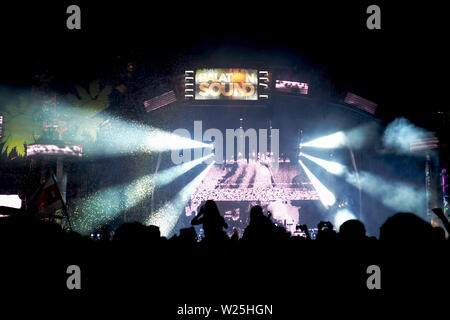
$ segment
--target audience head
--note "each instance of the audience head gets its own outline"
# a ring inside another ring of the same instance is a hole
[[[427,241],[433,239],[433,227],[423,219],[412,213],[400,212],[388,218],[380,229],[380,240],[387,241]]]
[[[215,216],[220,215],[220,212],[215,201],[211,200],[207,200],[203,207],[204,213],[210,216]]]
[[[432,231],[433,231],[433,235],[435,240],[445,240],[445,230],[441,227],[437,226],[439,227],[434,227]]]
[[[318,240],[324,240],[326,241],[335,240],[337,235],[334,229],[333,230],[333,225],[328,221],[320,221],[318,225],[318,230],[316,238]]]
[[[360,221],[356,219],[353,219],[346,221],[340,226],[339,231],[339,238],[346,241],[360,241],[366,239],[366,230],[364,224]]]
[[[264,215],[262,207],[258,205],[254,206],[253,206],[250,211],[250,223],[253,223],[261,221],[264,217]]]
[[[126,223],[121,225],[116,231],[114,235],[113,240],[124,244],[137,244],[145,242],[149,239],[149,234],[155,231],[149,231],[148,227],[140,223],[136,222],[131,223]]]

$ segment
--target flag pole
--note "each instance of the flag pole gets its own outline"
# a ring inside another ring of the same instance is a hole
[[[70,231],[73,231],[71,221],[68,213],[67,208],[59,188],[56,177],[54,173],[53,169],[51,169],[51,176],[54,182],[55,182],[56,188],[61,198],[61,200],[63,207],[63,211],[66,218],[68,222]]]

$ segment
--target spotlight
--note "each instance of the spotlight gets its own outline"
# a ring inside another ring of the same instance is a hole
[[[1,195],[0,193],[0,206],[8,207],[13,208],[20,209],[22,205],[22,202],[19,196],[20,195]]]
[[[211,147],[208,144],[194,140],[171,133],[165,132],[161,130],[156,129],[149,132],[145,140],[145,147],[149,149],[149,151],[162,151],[183,149],[200,148],[207,148]]]
[[[146,198],[150,197],[152,191],[155,186],[163,186],[169,184],[177,178],[197,165],[210,158],[212,154],[206,156],[162,171],[156,175],[150,174],[137,179],[126,185],[121,185],[115,186],[102,190],[91,196],[85,197],[77,201],[77,206],[82,213],[81,224],[76,226],[78,232],[83,233],[90,232],[100,227],[105,223],[113,219],[121,212],[137,205]]]
[[[345,171],[346,167],[336,162],[324,160],[324,159],[317,158],[301,152],[301,156],[303,156],[319,165],[329,172],[336,175],[342,175]]]
[[[299,162],[308,177],[313,185],[319,196],[320,200],[324,206],[328,209],[328,207],[333,205],[336,201],[336,199],[332,192],[327,189],[318,179],[304,164],[300,159]]]
[[[137,121],[127,121],[109,116],[106,122],[103,116],[95,115],[94,111],[87,107],[85,109],[66,106],[60,106],[60,112],[68,119],[67,127],[75,133],[80,145],[83,145],[83,151],[88,156],[101,156],[116,155],[128,153],[136,153],[161,152],[180,149],[203,148],[209,148],[208,144],[198,141],[170,132],[165,131],[158,128],[146,125]]]
[[[327,148],[338,148],[344,146],[346,142],[346,137],[344,133],[340,131],[333,134],[315,139],[309,142],[302,144],[300,144],[300,147],[306,147]]]
[[[161,208],[150,216],[145,223],[147,225],[155,225],[159,227],[162,235],[167,236],[171,234],[173,229],[177,223],[180,215],[182,213],[185,206],[191,196],[195,191],[211,168],[214,165],[215,161],[214,161],[206,167],[203,171],[181,190],[171,201],[167,203]]]
[[[155,184],[159,186],[167,185],[180,176],[194,167],[213,156],[213,152],[203,157],[171,168],[170,168],[158,173],[155,179]]]
[[[355,215],[350,211],[347,209],[340,209],[340,210],[336,212],[334,219],[334,224],[337,230],[338,230],[343,223],[349,220],[356,219],[357,219]]]

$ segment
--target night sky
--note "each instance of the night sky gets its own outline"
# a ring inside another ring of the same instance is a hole
[[[388,122],[401,114],[421,126],[433,127],[433,114],[448,107],[442,103],[445,85],[444,50],[445,28],[444,10],[438,6],[418,6],[407,3],[395,6],[384,2],[339,3],[318,1],[311,3],[300,1],[268,4],[261,1],[209,2],[175,2],[131,1],[112,2],[102,1],[60,1],[56,3],[41,1],[28,4],[23,2],[2,6],[1,11],[2,54],[0,84],[14,87],[29,86],[34,73],[47,69],[55,78],[55,83],[65,86],[99,77],[114,76],[114,65],[119,57],[135,61],[146,68],[146,72],[160,74],[168,73],[174,61],[190,59],[209,59],[213,56],[219,56],[230,61],[265,59],[288,66],[295,65],[305,66],[324,73],[339,87],[350,90],[378,104],[377,116]],[[81,8],[82,30],[68,30],[66,26],[66,7],[71,4],[78,4]],[[378,4],[381,8],[382,30],[368,30],[366,26],[366,7],[371,4]]]

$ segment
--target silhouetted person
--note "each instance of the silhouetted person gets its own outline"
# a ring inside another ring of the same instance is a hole
[[[141,244],[148,238],[146,237],[147,231],[147,227],[141,223],[135,222],[130,223],[126,223],[121,225],[116,231],[114,235],[113,240],[120,243],[133,245],[137,244]]]
[[[121,251],[128,252],[134,251],[135,253],[145,248],[151,248],[153,252],[157,251],[162,244],[162,237],[160,236],[160,232],[159,227],[155,226],[146,226],[140,223],[136,222],[122,224],[118,229],[117,229],[113,237],[113,243],[119,247]]]
[[[235,242],[237,242],[239,239],[239,234],[237,229],[235,228],[233,228],[233,233],[230,239]]]
[[[197,242],[197,234],[194,228],[192,227],[188,227],[190,228],[184,228],[180,229],[180,236],[179,234],[178,240],[185,246],[194,246]]]
[[[433,239],[433,229],[431,225],[423,219],[412,213],[401,212],[389,217],[380,228],[380,240],[387,241],[428,241]]]
[[[159,227],[154,225],[150,225],[146,227],[146,234],[149,240],[152,241],[156,241],[160,240],[161,236]]]
[[[317,227],[318,229],[316,240],[323,241],[332,241],[336,240],[337,236],[332,224],[328,221],[320,221]]]
[[[311,238],[308,228],[306,224],[305,224],[298,226],[297,229],[303,232],[304,234],[305,232],[305,239],[310,240],[311,240]]]
[[[263,210],[261,206],[252,206],[250,213],[250,220],[249,225],[245,228],[244,233],[242,239],[245,241],[268,241],[273,238],[274,234],[275,227],[270,218],[264,215]]]
[[[346,221],[340,226],[338,235],[340,240],[349,241],[355,241],[359,242],[365,240],[366,238],[366,230],[364,224],[360,221],[355,219],[351,219]]]
[[[441,227],[434,227],[433,230],[433,235],[435,240],[445,240],[446,238],[445,234],[445,230]]]
[[[202,224],[206,240],[210,242],[222,241],[228,239],[227,234],[222,230],[228,228],[228,226],[224,219],[221,215],[216,204],[213,200],[207,200],[205,204],[199,209],[199,214],[194,217],[191,222],[192,225],[197,225]]]

